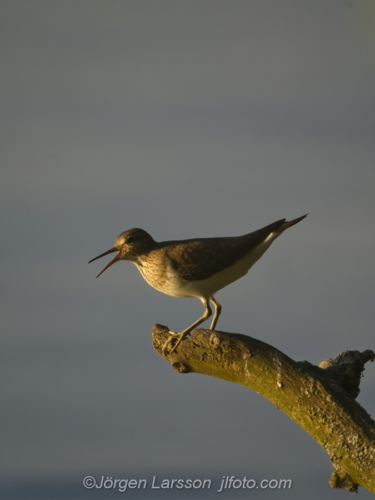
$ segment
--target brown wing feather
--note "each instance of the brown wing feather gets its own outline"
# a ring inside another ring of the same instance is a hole
[[[172,244],[166,249],[169,258],[172,265],[179,273],[182,279],[190,281],[207,279],[214,274],[234,264],[264,241],[271,233],[281,228],[286,219],[282,219],[254,232],[238,237],[210,238],[205,239],[187,240]]]

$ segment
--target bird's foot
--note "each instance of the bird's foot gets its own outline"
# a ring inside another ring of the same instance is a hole
[[[162,349],[162,352],[164,352],[169,344],[171,344],[172,348],[168,353],[172,353],[182,341],[186,334],[186,330],[180,333],[171,332],[170,330],[169,335],[169,336]]]

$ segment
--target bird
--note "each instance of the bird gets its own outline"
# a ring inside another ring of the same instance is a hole
[[[250,269],[260,258],[275,240],[287,229],[303,220],[309,214],[305,215],[289,221],[281,219],[253,232],[241,236],[229,237],[196,238],[192,239],[157,242],[152,236],[143,229],[135,228],[122,232],[117,238],[114,246],[107,251],[90,260],[89,263],[109,254],[117,252],[115,256],[100,272],[97,277],[115,263],[121,261],[129,261],[136,265],[142,276],[149,285],[159,291],[170,296],[200,299],[204,307],[203,315],[182,331],[177,333],[170,331],[168,339],[162,348],[163,352],[168,351],[167,346],[171,346],[171,354],[186,337],[197,327],[212,315],[211,303],[214,309],[214,315],[209,329],[214,331],[223,307],[214,297],[215,293],[247,274]]]

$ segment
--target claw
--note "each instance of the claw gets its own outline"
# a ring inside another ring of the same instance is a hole
[[[174,352],[174,351],[181,342],[183,339],[186,333],[186,332],[177,333],[173,332],[169,332],[169,337],[165,343],[162,349],[162,353],[163,352],[165,351],[168,344],[172,343],[172,341],[176,340],[176,342],[174,346],[172,348],[170,352],[170,353]]]

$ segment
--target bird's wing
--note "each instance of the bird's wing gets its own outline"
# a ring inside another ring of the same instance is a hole
[[[263,242],[271,233],[278,230],[284,223],[286,219],[282,219],[259,230],[239,237],[213,238],[190,240],[171,243],[166,249],[171,265],[177,270],[181,278],[188,281],[201,280],[206,279],[218,272],[233,265]]]

